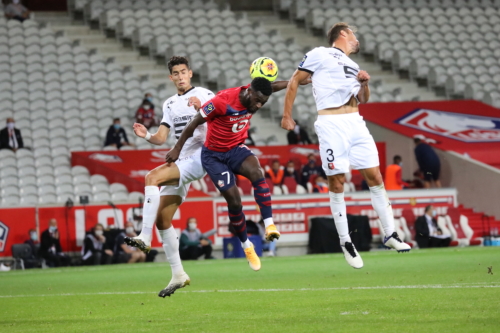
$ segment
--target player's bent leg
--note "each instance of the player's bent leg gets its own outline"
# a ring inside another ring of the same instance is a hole
[[[242,209],[241,198],[237,186],[233,186],[221,192],[228,205],[228,213],[230,222],[235,232],[241,243],[248,261],[250,268],[256,271],[260,270],[261,266],[260,260],[255,251],[254,246],[249,240],[247,234],[246,223],[245,216]]]
[[[358,269],[363,267],[363,261],[351,240],[349,233],[348,223],[346,210],[346,206],[344,198],[344,193],[345,173],[328,176],[330,201],[330,205],[336,228],[339,235],[341,248],[344,254],[344,256],[348,264],[354,268]]]
[[[125,239],[125,243],[130,246],[136,247],[147,254],[151,249],[151,243],[153,227],[160,205],[160,192],[158,186],[163,185],[179,185],[180,172],[179,169],[175,163],[171,163],[169,164],[164,164],[150,171],[145,178],[145,198],[143,206],[143,218],[142,229],[140,235],[132,238],[126,237]]]
[[[410,251],[411,247],[400,239],[398,235],[395,231],[394,222],[393,210],[383,183],[382,175],[378,166],[371,168],[359,170],[369,186],[371,196],[372,206],[377,213],[383,227],[385,236],[383,242],[386,247],[395,249],[399,252],[406,252]]]
[[[265,237],[267,241],[272,241],[275,239],[279,239],[280,234],[273,222],[272,213],[272,203],[270,190],[265,178],[263,169],[261,167],[257,157],[252,155],[247,157],[242,164],[240,168],[239,173],[251,181],[254,189],[254,197],[256,202],[259,206],[261,214],[263,218],[266,230]]]

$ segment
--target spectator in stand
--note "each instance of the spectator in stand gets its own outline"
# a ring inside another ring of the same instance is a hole
[[[124,145],[131,145],[128,140],[127,135],[125,131],[121,126],[119,118],[114,118],[113,123],[109,128],[107,132],[106,139],[104,146],[114,146],[118,148],[118,149]]]
[[[385,176],[384,182],[386,190],[401,190],[405,187],[407,187],[410,185],[402,180],[402,159],[399,155],[393,156],[393,164],[387,166]]]
[[[136,120],[136,124],[137,123],[143,124],[147,129],[149,129],[153,126],[157,125],[157,123],[154,110],[154,105],[152,102],[152,97],[146,97],[137,111],[135,116]]]
[[[317,176],[315,180],[315,184],[313,187],[313,192],[316,193],[328,193],[329,191],[328,184],[325,178],[321,176]]]
[[[47,266],[52,267],[68,266],[72,260],[63,253],[59,238],[60,237],[59,232],[57,226],[57,220],[53,218],[49,220],[49,228],[41,234],[40,256],[46,260]]]
[[[20,130],[15,127],[15,123],[13,118],[7,118],[6,127],[0,131],[0,149],[10,149],[15,152],[19,149],[24,147],[24,145]]]
[[[437,214],[435,210],[432,205],[428,205],[425,209],[425,215],[418,217],[415,223],[416,237],[415,236],[419,248],[447,247],[450,245],[451,239],[449,235],[444,235],[441,229],[438,227],[436,218]]]
[[[307,184],[312,176],[316,176],[320,175],[324,178],[326,178],[326,176],[322,167],[317,165],[316,162],[316,157],[313,153],[308,156],[308,163],[302,168],[301,175],[301,185],[305,188],[307,188]]]
[[[128,246],[124,241],[125,237],[136,237],[137,235],[134,229],[134,226],[132,222],[128,222],[125,224],[125,228],[116,238],[115,243],[115,247],[113,252],[117,263],[129,263],[146,262],[146,254],[138,249],[137,248]]]
[[[415,154],[420,170],[423,174],[424,178],[424,188],[431,188],[431,182],[434,181],[436,187],[438,188],[442,187],[439,179],[440,177],[440,161],[438,156],[430,145],[422,141],[425,139],[422,135],[416,135],[414,138],[414,142],[416,146],[414,150]]]
[[[289,145],[304,144],[310,144],[312,143],[306,130],[302,128],[297,120],[294,120],[296,124],[294,130],[290,130],[287,135],[288,143]]]
[[[24,260],[24,264],[25,268],[33,268],[38,266],[38,252],[39,246],[38,235],[35,229],[30,229],[29,232],[29,239],[24,242],[24,243],[29,245],[31,249],[32,254],[30,258],[26,258],[29,260]]]
[[[187,219],[187,228],[182,231],[180,239],[180,256],[182,260],[196,260],[202,255],[204,255],[205,259],[213,259],[212,255],[212,250],[211,241],[203,236],[201,232],[197,227],[197,222],[196,218],[192,217]]]
[[[82,258],[84,265],[92,265],[111,264],[113,256],[113,251],[105,248],[106,240],[104,236],[104,229],[102,224],[98,223],[92,229],[85,237],[83,246],[81,250]]]
[[[284,172],[284,178],[287,177],[293,177],[295,180],[298,185],[300,183],[300,179],[299,174],[295,168],[295,165],[293,161],[289,161]]]
[[[14,19],[19,21],[22,22],[30,17],[30,11],[24,6],[22,4],[20,0],[13,0],[5,7],[4,12],[5,17],[9,19]]]
[[[284,167],[279,164],[281,163],[277,160],[273,160],[271,168],[267,164],[265,167],[266,174],[266,178],[269,178],[271,181],[275,186],[281,186],[284,176]]]

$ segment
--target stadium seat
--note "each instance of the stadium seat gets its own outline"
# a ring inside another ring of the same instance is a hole
[[[460,214],[459,208],[451,207],[447,210],[447,214],[444,218],[446,224],[450,231],[452,235],[452,239],[458,241],[462,245],[466,246],[468,245],[473,246],[481,245],[484,239],[474,237],[474,233],[468,224],[468,220],[466,216]]]

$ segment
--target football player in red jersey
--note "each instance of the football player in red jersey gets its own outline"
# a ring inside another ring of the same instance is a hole
[[[192,136],[196,127],[206,122],[208,123],[208,131],[205,143],[202,149],[202,163],[213,182],[227,202],[229,219],[239,238],[250,266],[255,272],[261,268],[260,260],[255,252],[253,244],[247,238],[245,215],[242,210],[241,198],[235,182],[235,174],[241,174],[252,182],[255,200],[259,206],[266,228],[266,239],[272,241],[279,238],[280,234],[273,223],[270,191],[264,177],[264,172],[256,156],[243,143],[247,137],[247,131],[252,115],[265,105],[272,93],[286,88],[288,81],[271,82],[264,78],[255,78],[249,85],[220,91],[216,96],[201,106],[195,97],[189,100],[199,112],[185,128],[176,144],[166,156],[166,162],[175,162],[179,155],[186,140]],[[306,80],[302,84],[306,84],[310,81]]]

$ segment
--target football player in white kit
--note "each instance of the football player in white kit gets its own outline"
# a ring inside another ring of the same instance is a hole
[[[179,243],[177,234],[172,225],[172,219],[177,209],[185,199],[191,182],[202,178],[205,174],[201,161],[201,149],[204,143],[207,129],[206,123],[197,127],[193,136],[186,142],[179,158],[175,163],[166,163],[150,171],[145,178],[145,199],[143,209],[143,217],[142,230],[139,236],[124,239],[128,245],[136,247],[145,252],[150,252],[153,227],[155,222],[162,239],[163,247],[172,271],[172,278],[169,284],[159,293],[160,297],[170,296],[176,290],[190,284],[190,277],[184,272],[179,253]],[[178,93],[165,101],[163,105],[163,118],[158,131],[154,134],[149,133],[143,125],[135,123],[133,127],[135,134],[153,144],[158,145],[163,145],[172,129],[177,140],[186,125],[197,112],[194,105],[199,107],[215,96],[212,92],[204,88],[190,86],[190,82],[192,75],[187,58],[175,56],[169,60],[168,65],[171,80],[177,88]]]
[[[358,111],[358,104],[367,103],[370,95],[368,84],[370,77],[366,71],[360,70],[358,65],[347,56],[359,52],[359,43],[355,35],[355,29],[342,22],[334,25],[327,34],[330,47],[317,47],[306,54],[289,82],[285,99],[282,127],[287,130],[293,130],[295,125],[292,115],[292,107],[296,96],[298,84],[310,75],[312,77],[313,91],[318,112],[315,128],[319,141],[322,166],[328,178],[331,210],[340,239],[341,247],[348,263],[355,268],[363,268],[363,262],[350,238],[344,196],[345,173],[349,173],[349,166],[358,169],[369,185],[372,204],[380,219],[384,230],[384,245],[400,252],[408,252],[411,246],[402,242],[395,231],[392,207],[384,187],[383,180],[379,167],[378,152],[374,141]]]

